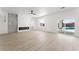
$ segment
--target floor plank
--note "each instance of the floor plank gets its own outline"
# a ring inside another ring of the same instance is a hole
[[[0,51],[75,51],[79,50],[79,38],[78,38],[68,35],[56,33],[51,33],[39,31],[29,31],[31,32],[26,32],[14,33],[2,35],[0,35]]]

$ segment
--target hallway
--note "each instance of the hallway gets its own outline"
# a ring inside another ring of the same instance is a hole
[[[29,32],[23,32],[8,34],[9,35],[6,34],[0,35],[0,50],[3,51],[68,51],[79,50],[79,38],[78,38],[71,36],[63,34],[55,33],[51,33],[39,31],[31,31]]]

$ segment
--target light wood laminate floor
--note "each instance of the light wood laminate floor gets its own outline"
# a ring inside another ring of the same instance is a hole
[[[31,32],[26,32],[14,33],[2,35],[0,35],[0,51],[70,51],[75,50],[73,51],[79,50],[79,38],[77,38],[72,36],[56,33],[50,33],[39,31],[29,31]]]

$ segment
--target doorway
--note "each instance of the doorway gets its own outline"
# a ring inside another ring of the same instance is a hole
[[[10,33],[17,32],[18,24],[18,15],[17,14],[9,13],[8,16],[8,33]]]
[[[60,34],[61,33],[63,33],[73,35],[75,32],[75,19],[71,18],[64,18],[63,20],[59,20],[58,26]]]

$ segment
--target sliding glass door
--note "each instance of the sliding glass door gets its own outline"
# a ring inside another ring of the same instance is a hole
[[[64,32],[70,33],[74,33],[75,31],[75,19],[69,18],[67,18],[63,20],[64,25],[63,29],[64,27]]]

